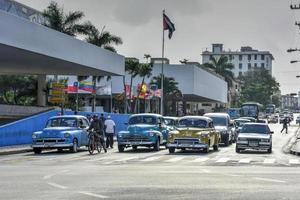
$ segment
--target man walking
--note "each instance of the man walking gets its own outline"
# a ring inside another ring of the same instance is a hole
[[[114,138],[113,139],[115,132],[115,127],[116,127],[115,123],[111,118],[109,115],[107,119],[106,119],[104,124],[105,128],[105,132],[107,140],[106,141],[106,147],[107,149],[110,145],[110,148],[113,148]]]
[[[289,121],[287,117],[284,118],[282,124],[283,122],[283,127],[281,131],[281,134],[285,129],[286,131],[286,135],[288,132],[288,125]]]

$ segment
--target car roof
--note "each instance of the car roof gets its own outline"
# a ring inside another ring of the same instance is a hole
[[[186,119],[199,119],[204,120],[208,122],[212,122],[212,119],[208,117],[202,116],[185,116],[180,118],[179,119],[179,120]]]
[[[170,119],[177,120],[178,118],[179,117],[166,116],[162,117],[165,119]]]
[[[207,113],[203,115],[206,116],[210,116],[223,117],[230,117],[229,114],[225,113]]]
[[[83,118],[87,119],[85,116],[81,115],[62,115],[58,116],[55,116],[48,119],[66,118],[74,118],[78,119]]]
[[[147,116],[160,117],[164,117],[162,115],[154,113],[139,113],[141,114],[137,114],[131,115],[131,117],[142,116]]]

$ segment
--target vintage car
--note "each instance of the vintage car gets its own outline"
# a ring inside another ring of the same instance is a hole
[[[178,123],[178,117],[164,116],[164,120],[166,125],[167,125],[170,130],[174,130]]]
[[[88,133],[87,131],[89,127],[89,122],[86,117],[77,115],[66,115],[64,116],[57,116],[51,118],[47,121],[46,126],[42,131],[34,132],[32,135],[32,147],[35,154],[41,153],[43,149],[58,149],[60,152],[64,149],[69,149],[73,152],[77,152],[78,148],[82,146],[88,146]]]
[[[217,151],[219,147],[219,143],[221,138],[219,132],[215,130],[212,119],[207,117],[197,116],[187,116],[179,119],[178,123],[178,127],[173,131],[169,132],[167,147],[170,153],[174,153],[176,149],[186,150],[187,149],[191,149],[202,150],[207,153],[210,151],[210,147],[213,147],[214,150]]]
[[[126,131],[120,131],[117,136],[118,148],[119,152],[123,152],[125,148],[132,147],[136,151],[138,146],[153,147],[155,151],[160,151],[160,145],[163,145],[167,143],[168,129],[166,125],[165,125],[163,116],[157,114],[153,114],[147,113],[149,114],[138,114],[132,115],[129,119],[128,126]]]
[[[232,129],[234,126],[234,125],[230,119],[230,116],[226,113],[206,113],[204,116],[211,118],[213,121],[213,122],[215,129],[219,131],[221,135],[221,143],[225,144],[225,146],[229,146],[229,144],[231,144],[235,141],[235,137],[234,133]]]
[[[273,132],[271,131],[270,130],[268,125],[264,123],[245,123],[242,128],[239,134],[236,145],[236,152],[238,153],[242,150],[249,150],[247,149],[256,150],[265,150],[269,153],[273,152],[272,151],[272,136]]]

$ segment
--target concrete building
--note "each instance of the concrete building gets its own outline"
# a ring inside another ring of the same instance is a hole
[[[288,94],[286,95],[282,95],[281,98],[281,109],[285,109],[298,110],[298,97]]]
[[[274,59],[273,55],[268,51],[260,51],[256,50],[249,46],[241,47],[240,51],[235,51],[227,50],[227,51],[223,49],[223,44],[212,44],[212,51],[205,50],[202,54],[202,63],[210,63],[213,57],[218,59],[218,58],[222,56],[226,56],[228,58],[228,62],[233,64],[234,65],[234,69],[232,71],[236,77],[243,75],[247,71],[259,68],[263,68],[267,69],[272,75],[272,62]]]

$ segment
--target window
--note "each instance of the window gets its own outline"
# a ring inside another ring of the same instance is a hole
[[[239,55],[239,59],[241,62],[242,58],[242,55]]]
[[[250,62],[251,58],[251,55],[248,55],[248,59]]]
[[[229,60],[232,60],[233,58],[233,56],[231,55],[229,55]]]
[[[269,57],[266,57],[266,65],[268,68],[269,64]]]
[[[209,60],[212,60],[213,58],[213,56],[211,54],[209,57]]]
[[[242,67],[242,63],[239,63],[239,69],[242,69],[243,65]]]
[[[239,76],[242,76],[243,75],[242,72],[239,72]]]
[[[252,69],[251,68],[251,63],[248,63],[248,70]]]
[[[254,68],[257,68],[257,63],[255,63],[254,66]]]
[[[265,68],[265,64],[263,63],[261,63],[261,68]]]
[[[255,54],[254,56],[254,60],[257,60],[257,55]]]
[[[265,59],[265,55],[261,55],[261,60],[264,60]]]

